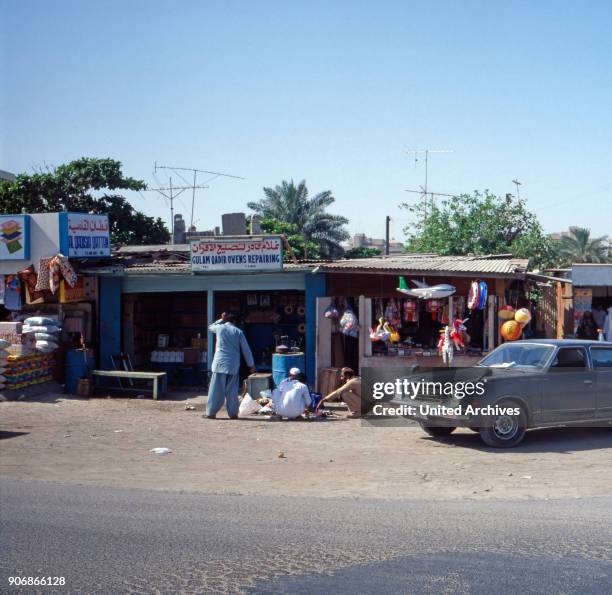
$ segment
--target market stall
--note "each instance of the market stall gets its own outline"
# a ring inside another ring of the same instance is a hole
[[[441,257],[426,255],[408,255],[385,258],[363,259],[326,264],[322,268],[327,274],[327,297],[318,299],[317,320],[319,329],[317,345],[317,367],[319,378],[323,378],[325,368],[347,366],[358,370],[364,367],[402,367],[408,369],[416,365],[430,367],[447,366],[450,348],[453,366],[471,366],[502,341],[499,310],[513,299],[516,283],[522,283],[527,262],[509,258]],[[342,317],[343,304],[351,304],[358,317],[358,333],[356,339],[357,356],[351,355],[345,344],[338,347],[334,322],[325,317],[330,308],[338,309],[338,320]]]

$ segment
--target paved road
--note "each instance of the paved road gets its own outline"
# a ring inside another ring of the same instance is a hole
[[[233,592],[262,593],[494,593],[499,595],[521,593],[612,593],[612,497],[566,501],[423,502],[417,501],[345,500],[224,496],[87,487],[61,484],[1,480],[0,485],[0,592],[9,592],[7,576],[65,576],[67,587],[44,592],[128,593]]]

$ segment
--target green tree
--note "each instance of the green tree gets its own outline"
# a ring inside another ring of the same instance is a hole
[[[562,236],[559,242],[559,254],[564,264],[569,266],[573,263],[601,263],[608,262],[610,258],[610,251],[607,237],[591,238],[589,229],[577,227],[570,227],[568,232]]]
[[[408,237],[407,252],[429,252],[444,255],[477,255],[509,253],[516,257],[529,259],[532,267],[539,268],[555,266],[558,260],[555,243],[545,235],[539,222],[534,214],[527,210],[524,203],[507,198],[500,198],[487,191],[455,196],[435,204],[421,200],[416,204],[401,204],[414,215],[415,223],[404,230]]]
[[[316,259],[320,258],[319,245],[313,241],[309,241],[307,246],[305,245],[306,241],[300,233],[298,226],[296,224],[280,221],[273,219],[263,219],[261,222],[262,231],[271,234],[280,234],[284,235],[296,258],[303,259],[307,257],[311,259]],[[284,260],[288,262],[292,260],[291,256],[286,249],[284,252]]]
[[[344,227],[349,220],[342,216],[330,214],[326,210],[335,200],[331,191],[324,191],[310,198],[305,181],[300,182],[297,186],[293,181],[284,181],[274,188],[264,187],[264,198],[257,202],[250,202],[247,206],[265,219],[274,220],[292,224],[296,226],[299,234],[303,236],[305,242],[304,246],[306,258],[311,258],[310,243],[314,242],[319,247],[319,256],[323,258],[342,256],[343,250],[339,244],[350,236]]]
[[[133,208],[120,192],[126,190],[136,191],[145,189],[146,185],[143,181],[123,176],[121,162],[111,159],[82,158],[46,171],[41,171],[31,175],[25,174],[18,175],[14,182],[0,180],[0,213],[10,214],[66,211],[108,214],[111,230],[111,239],[112,243],[131,244],[162,244],[168,242],[170,235],[162,220],[147,216]]]
[[[368,258],[378,256],[382,253],[378,248],[371,247],[361,246],[359,247],[351,248],[345,252],[344,257],[348,259],[364,258]]]

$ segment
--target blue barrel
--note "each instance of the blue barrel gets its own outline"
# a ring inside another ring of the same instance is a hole
[[[276,386],[278,386],[282,380],[288,377],[290,368],[297,367],[304,373],[305,367],[305,357],[304,353],[294,353],[292,354],[273,354],[272,361],[272,365],[273,379]]]
[[[72,349],[65,352],[65,391],[70,394],[75,394],[79,380],[88,376],[90,371],[94,369],[94,356],[92,350],[86,350],[86,357],[84,349]]]

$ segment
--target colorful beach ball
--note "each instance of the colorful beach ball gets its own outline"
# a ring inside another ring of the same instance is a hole
[[[508,304],[501,307],[498,313],[499,318],[503,320],[510,320],[514,319],[515,315],[515,310],[512,306]]]
[[[505,340],[510,341],[514,341],[520,338],[523,330],[523,326],[514,320],[509,320],[503,324],[500,331],[501,335]]]
[[[514,317],[515,321],[523,325],[525,325],[529,323],[531,319],[531,315],[530,311],[526,308],[522,308],[517,310]]]

